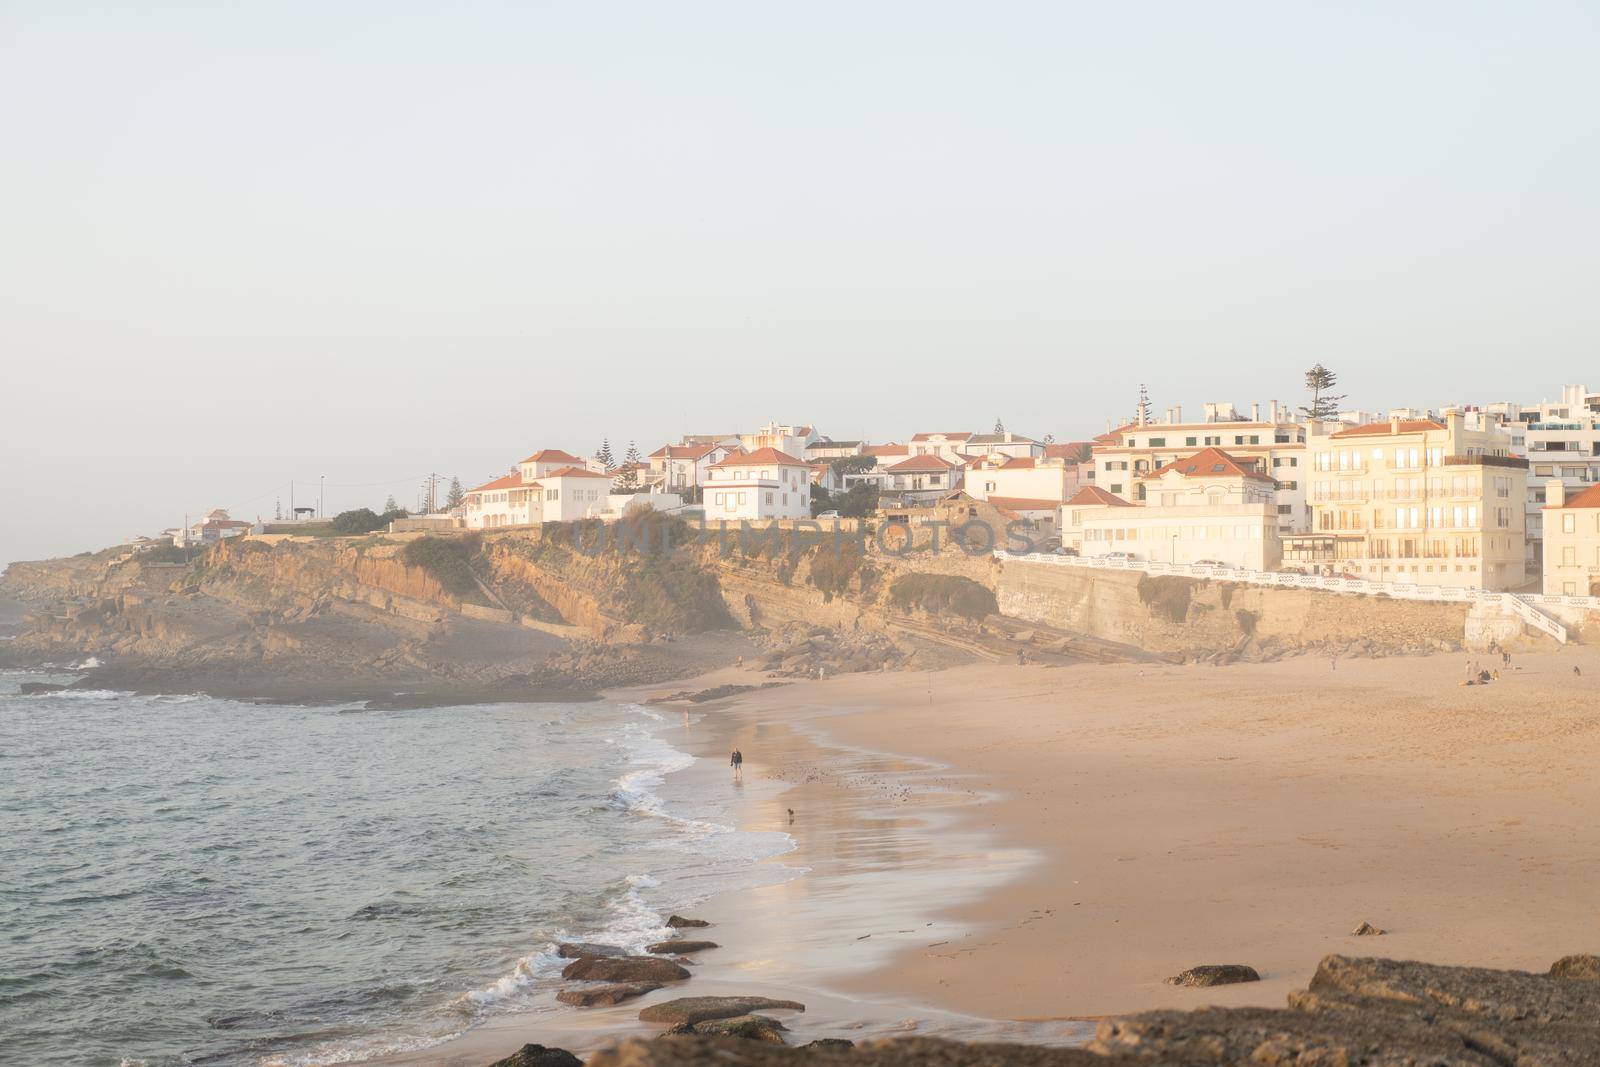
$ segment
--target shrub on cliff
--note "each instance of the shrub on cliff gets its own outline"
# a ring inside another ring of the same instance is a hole
[[[1182,623],[1187,619],[1195,580],[1177,576],[1154,576],[1142,574],[1136,588],[1140,601],[1153,613],[1163,616],[1175,623]]]
[[[920,573],[912,573],[897,577],[889,588],[890,601],[898,609],[904,611],[919,609],[930,614],[949,613],[977,621],[998,611],[994,592],[976,581],[961,576]]]
[[[481,595],[469,562],[479,547],[478,537],[446,537],[424,536],[406,544],[399,556],[404,564],[422,569],[437,581],[444,590],[457,598],[475,600]]]
[[[388,520],[367,508],[361,508],[340,513],[332,519],[330,526],[332,533],[337,536],[348,536],[365,534],[386,528]]]
[[[835,546],[822,546],[812,556],[810,568],[810,579],[813,586],[823,593],[827,600],[846,591],[852,578],[861,570],[865,557],[858,542],[853,539],[840,539]]]

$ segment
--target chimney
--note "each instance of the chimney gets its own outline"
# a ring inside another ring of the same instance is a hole
[[[1175,421],[1177,423],[1182,423],[1182,410],[1181,405],[1174,405]]]
[[[1276,399],[1270,402],[1270,414],[1272,423],[1275,425],[1279,424],[1280,418],[1279,403]]]
[[[1399,432],[1400,417],[1397,413],[1393,413],[1390,417],[1391,434],[1397,435]]]
[[[1253,402],[1251,410],[1251,422],[1260,422],[1260,406],[1259,402]]]
[[[1559,508],[1565,506],[1565,485],[1560,479],[1551,479],[1546,484],[1546,507]]]

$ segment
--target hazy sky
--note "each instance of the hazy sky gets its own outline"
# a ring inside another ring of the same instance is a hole
[[[1155,404],[1301,399],[1300,371],[1318,359],[1340,371],[1352,404],[1368,407],[1551,397],[1568,380],[1600,386],[1600,63],[1600,7],[1592,3],[567,3],[0,3],[0,561],[77,551],[175,524],[210,505],[270,516],[280,485],[328,476],[328,510],[412,499],[427,470],[479,482],[538,448],[654,447],[685,431],[736,430],[771,420],[813,422],[833,437],[901,438],[917,429],[1008,428],[1069,438],[1100,430],[1149,382]]]

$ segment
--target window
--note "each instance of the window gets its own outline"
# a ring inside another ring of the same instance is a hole
[[[1164,437],[1159,438],[1153,437],[1149,439],[1148,446],[1154,448],[1165,447],[1166,441]]]
[[[1576,527],[1576,516],[1572,514],[1564,514],[1562,517],[1562,532],[1570,534],[1575,533]]]
[[[1189,436],[1185,438],[1185,446],[1195,446],[1197,443],[1197,437],[1193,436]]]

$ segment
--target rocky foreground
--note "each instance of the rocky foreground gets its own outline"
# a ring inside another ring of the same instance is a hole
[[[1571,956],[1558,961],[1544,974],[1332,955],[1323,960],[1306,990],[1291,994],[1286,1007],[1157,1011],[1102,1021],[1092,1042],[1083,1050],[994,1044],[966,1044],[919,1038],[872,1041],[851,1047],[837,1040],[787,1047],[782,1021],[762,1014],[745,1014],[718,1029],[690,1030],[681,1025],[659,1039],[627,1041],[593,1055],[589,1067],[689,1067],[712,1063],[729,1067],[773,1067],[799,1063],[861,1067],[926,1064],[942,1067],[1400,1067],[1600,1067],[1600,956]],[[579,1061],[564,1051],[531,1045],[492,1067],[566,1067]],[[646,1009],[669,1021],[658,1004]]]

